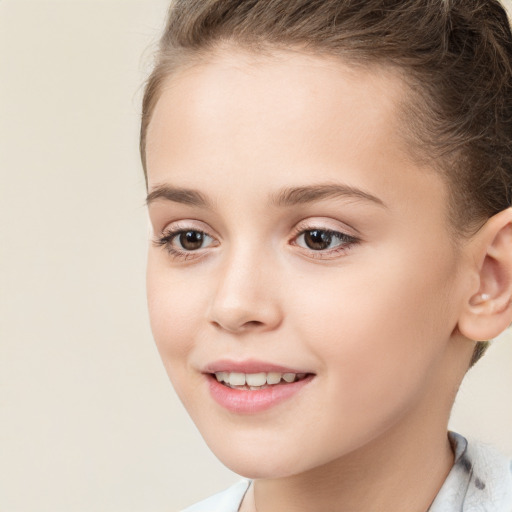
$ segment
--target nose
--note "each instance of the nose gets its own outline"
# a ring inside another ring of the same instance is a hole
[[[217,328],[233,333],[258,332],[270,331],[278,327],[282,321],[282,310],[278,294],[278,280],[277,269],[271,265],[267,264],[260,258],[251,258],[241,253],[229,259],[219,271],[215,290],[211,300],[208,315],[208,321]]]

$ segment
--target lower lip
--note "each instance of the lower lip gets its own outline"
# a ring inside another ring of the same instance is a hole
[[[291,383],[276,384],[260,390],[247,390],[230,388],[218,382],[215,377],[211,375],[207,375],[210,393],[215,401],[220,405],[229,411],[241,414],[248,414],[261,412],[269,409],[292,397],[296,394],[313,379],[313,375],[308,376],[302,380]]]

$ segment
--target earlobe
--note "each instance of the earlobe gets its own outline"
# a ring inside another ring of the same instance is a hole
[[[474,251],[475,271],[477,275],[478,289],[470,294],[459,321],[459,331],[468,338],[475,341],[485,341],[494,338],[503,332],[512,322],[512,208],[508,208],[489,219],[475,237],[475,242],[470,249]]]

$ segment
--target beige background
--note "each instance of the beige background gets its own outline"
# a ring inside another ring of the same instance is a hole
[[[137,152],[140,88],[149,66],[152,46],[162,25],[167,2],[159,0],[38,1],[0,0],[0,511],[46,512],[103,511],[174,511],[225,486],[239,478],[223,468],[208,451],[171,389],[150,335],[145,305],[144,274],[147,221],[144,206],[144,185]],[[478,368],[470,373],[457,402],[451,427],[495,444],[512,456],[512,338],[502,338]]]

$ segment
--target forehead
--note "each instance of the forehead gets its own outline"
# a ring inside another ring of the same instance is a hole
[[[236,49],[211,55],[171,76],[162,91],[148,129],[146,155],[150,190],[163,182],[177,182],[180,186],[196,188],[199,183],[214,194],[220,194],[220,187],[242,192],[249,181],[254,195],[259,189],[305,184],[316,179],[326,182],[340,181],[368,190],[388,202],[413,198],[417,187],[424,196],[431,188],[437,196],[446,191],[429,168],[421,169],[410,159],[400,115],[407,96],[407,86],[395,70],[381,66],[367,67],[356,66],[333,56],[315,56],[295,51],[277,51],[271,54],[258,55]]]
[[[396,146],[402,142],[398,134],[404,131],[400,125],[398,112],[406,95],[406,86],[393,69],[375,65],[370,68],[352,65],[334,56],[316,56],[290,50],[282,50],[264,54],[256,54],[232,47],[199,59],[195,64],[179,70],[170,76],[161,93],[148,128],[147,152],[151,161],[152,150],[166,148],[170,152],[182,143],[178,135],[188,130],[203,136],[203,140],[212,140],[211,132],[224,133],[232,142],[250,133],[253,146],[264,144],[270,149],[262,131],[269,135],[272,128],[279,132],[283,151],[286,141],[300,144],[303,139],[318,141],[322,138],[326,145],[341,133],[372,132],[374,142],[393,139]],[[362,151],[365,140],[353,140]],[[336,131],[321,129],[329,126],[338,127]]]

